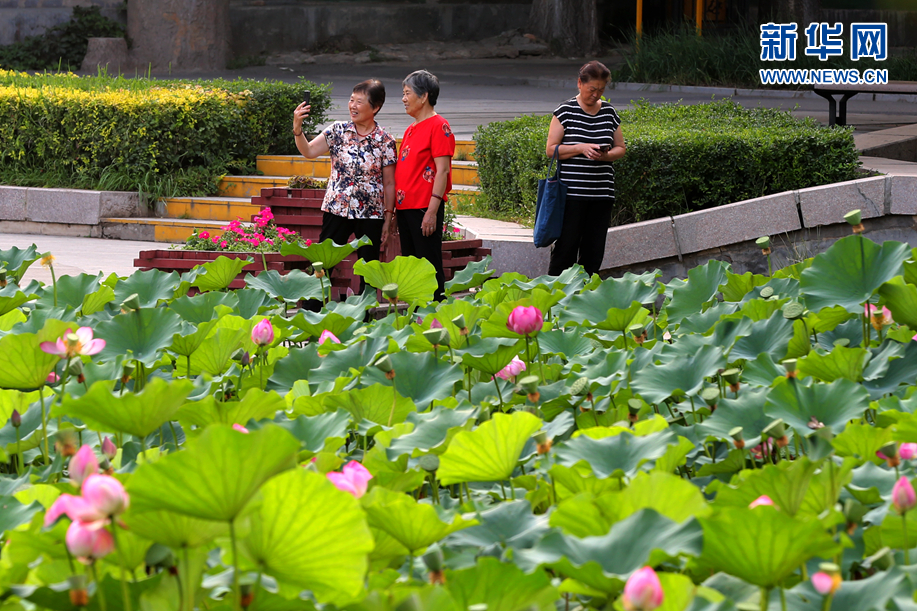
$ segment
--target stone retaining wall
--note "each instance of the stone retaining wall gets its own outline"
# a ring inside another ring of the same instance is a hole
[[[110,217],[130,217],[143,216],[146,212],[137,192],[118,192],[0,186],[0,232],[95,237],[101,237],[100,219]]]
[[[833,241],[851,233],[842,215],[853,209],[861,209],[867,236],[878,242],[893,239],[917,245],[917,176],[881,176],[782,193],[677,216],[657,219],[608,229],[601,276],[619,276],[628,271],[634,272],[661,269],[665,281],[675,277],[685,277],[689,269],[710,259],[728,260],[737,273],[767,271],[767,262],[753,241],[768,234],[772,240],[772,263],[775,269],[815,255],[827,249]],[[532,277],[547,273],[550,249],[535,249],[530,238],[525,240],[484,240],[484,247],[491,248],[497,273],[516,271]]]

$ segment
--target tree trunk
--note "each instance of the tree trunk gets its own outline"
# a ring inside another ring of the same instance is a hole
[[[136,67],[142,72],[149,68],[156,73],[166,70],[196,71],[225,69],[229,54],[230,25],[229,20],[229,0],[131,0],[128,4],[128,35],[133,44],[131,55]]]
[[[583,57],[597,55],[600,51],[598,36],[598,24],[596,0],[533,0],[529,21],[529,28],[532,33],[549,43],[551,50],[558,54]]]

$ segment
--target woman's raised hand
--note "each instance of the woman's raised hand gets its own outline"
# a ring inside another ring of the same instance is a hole
[[[300,129],[302,125],[305,118],[309,116],[309,114],[311,107],[310,105],[303,102],[294,110],[294,131]]]

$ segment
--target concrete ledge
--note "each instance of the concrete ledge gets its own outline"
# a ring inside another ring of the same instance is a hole
[[[0,220],[22,220],[26,218],[26,188],[9,186],[0,186]]]
[[[97,238],[102,237],[101,227],[96,226],[77,224],[1,220],[0,225],[0,233],[17,234],[27,234],[72,237],[90,237]]]
[[[801,229],[794,193],[786,192],[686,214],[674,217],[675,229],[679,246],[682,254],[702,251],[717,247],[756,239],[762,236],[783,233]]]
[[[891,183],[890,196],[891,200],[889,210],[891,214],[906,215],[917,215],[917,176],[890,176]]]
[[[100,213],[100,192],[64,189],[29,189],[27,193],[26,212],[26,220],[38,222],[91,225],[99,225]]]
[[[531,238],[525,241],[512,240],[514,241],[494,240],[483,238],[483,247],[491,249],[493,267],[498,275],[510,272],[517,272],[532,278],[546,274],[550,260],[550,248],[536,249]],[[469,231],[473,234],[478,235],[473,231]]]
[[[654,258],[677,256],[680,254],[676,240],[675,231],[671,217],[663,218],[616,227],[608,229],[602,268],[610,268],[619,267]]]
[[[888,208],[885,199],[886,177],[874,177],[864,179],[804,189],[797,191],[800,209],[805,227],[814,227],[844,222],[844,214],[856,208],[861,209],[863,219],[883,216]]]

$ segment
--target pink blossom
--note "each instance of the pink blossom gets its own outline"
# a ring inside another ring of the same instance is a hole
[[[228,244],[225,240],[220,242],[219,246],[224,249],[227,248]]]
[[[71,459],[68,467],[70,479],[75,485],[80,486],[86,478],[90,475],[98,473],[99,467],[98,461],[91,446],[87,445],[83,445]]]
[[[361,464],[355,461],[351,461],[343,467],[342,472],[330,472],[326,474],[331,483],[340,490],[347,492],[358,498],[362,497],[366,492],[368,483],[373,477],[371,473]]]
[[[430,329],[439,329],[443,328],[443,326],[438,319],[434,318],[433,318],[431,323],[430,325]]]
[[[200,231],[199,237],[202,239],[208,239],[210,236],[209,232],[205,231],[201,232]]]
[[[46,378],[46,384],[55,384],[60,381],[60,377],[56,372],[52,371],[53,372],[50,372]]]
[[[871,304],[866,304],[864,310],[865,315],[879,324],[891,324],[893,320],[892,314],[885,305],[880,308]]]
[[[216,235],[212,237],[211,240],[214,244],[217,244],[220,240],[220,236],[216,236]]]
[[[838,574],[833,575],[826,572],[821,571],[812,575],[811,579],[814,589],[823,596],[827,596],[835,593],[840,586],[842,582],[841,576]]]
[[[537,307],[531,306],[527,307],[523,306],[518,306],[509,314],[507,325],[508,329],[520,335],[531,335],[540,331],[543,325],[543,316],[541,312]]]
[[[775,504],[771,498],[767,495],[761,495],[756,499],[749,504],[749,508],[754,508],[760,506],[775,506]]]
[[[307,247],[312,245],[312,243],[313,243],[311,239],[306,239],[306,245]]]
[[[114,540],[111,532],[104,528],[97,528],[79,521],[74,521],[68,528],[65,539],[68,550],[84,564],[90,564],[95,560],[106,556],[114,550]]]
[[[331,341],[333,343],[340,344],[340,341],[330,330],[326,329],[321,332],[318,342],[318,344],[321,345],[327,341]]]
[[[526,369],[525,362],[521,360],[518,356],[514,356],[511,362],[507,364],[504,368],[497,372],[496,377],[509,381],[513,381],[517,375]]]
[[[265,318],[252,329],[251,336],[251,340],[258,346],[270,345],[274,340],[274,331],[271,323],[269,319]]]
[[[98,508],[89,503],[86,499],[68,494],[61,494],[54,502],[45,514],[44,525],[49,526],[56,522],[61,516],[66,515],[72,520],[87,523],[95,523],[104,524],[107,516],[101,513]]]
[[[917,506],[917,496],[911,482],[903,475],[894,485],[891,496],[892,504],[897,512],[902,515]]]
[[[55,342],[42,342],[39,347],[43,352],[71,359],[80,355],[93,355],[102,351],[107,343],[102,339],[93,339],[93,330],[89,327],[80,327],[75,333],[69,328],[64,335]]]
[[[917,443],[902,443],[899,449],[899,457],[904,460],[911,460],[917,457]]]
[[[81,489],[83,499],[104,516],[109,517],[121,514],[130,506],[129,497],[120,481],[113,477],[105,475],[91,474],[83,482]]]
[[[662,586],[656,573],[652,568],[647,566],[640,569],[631,575],[626,582],[622,599],[623,606],[628,611],[651,611],[662,605],[664,597]]]
[[[117,447],[112,441],[110,437],[105,437],[102,443],[101,447],[101,451],[104,456],[109,460],[113,460],[117,454]]]
[[[240,424],[236,423],[235,423],[231,426],[234,430],[244,434],[248,434],[249,430]]]

